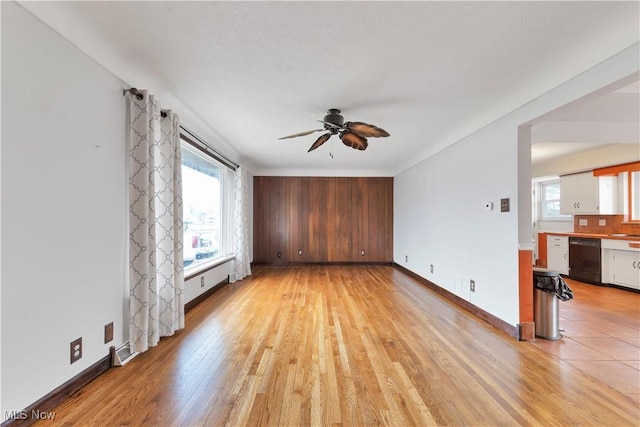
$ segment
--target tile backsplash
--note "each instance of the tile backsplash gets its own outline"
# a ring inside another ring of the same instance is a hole
[[[617,233],[632,234],[640,234],[640,223],[624,223],[624,215],[574,215],[574,232],[581,233],[604,234],[613,234]],[[602,221],[605,225],[600,225]]]

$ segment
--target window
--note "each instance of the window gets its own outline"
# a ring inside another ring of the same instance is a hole
[[[640,196],[639,198],[640,190],[640,172],[636,171],[632,171],[628,172],[621,172],[618,177],[622,178],[623,192],[625,196],[624,201],[624,208],[625,218],[627,222],[635,222],[640,221]]]
[[[624,213],[626,222],[632,222],[636,223],[640,222],[640,162],[635,162],[596,169],[594,171],[594,176],[618,176],[619,182],[623,187]]]
[[[560,179],[556,180],[543,182],[540,183],[540,213],[541,219],[565,219],[571,216],[561,214],[560,207]]]
[[[214,263],[218,259],[227,255],[229,246],[227,242],[229,217],[228,200],[229,194],[227,182],[232,180],[232,172],[183,136],[182,141],[182,180],[183,214],[183,263],[186,275],[203,269]]]
[[[640,172],[636,171],[632,171],[627,181],[627,184],[629,188],[627,200],[627,203],[629,203],[630,207],[627,212],[630,221],[640,221]]]

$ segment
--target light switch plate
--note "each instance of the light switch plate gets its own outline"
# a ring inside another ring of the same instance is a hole
[[[501,212],[509,212],[510,210],[510,199],[508,198],[504,198],[502,199],[501,200]]]
[[[588,220],[586,219],[579,219],[579,225],[582,226],[587,226],[588,224]]]
[[[599,226],[606,226],[606,219],[599,219]]]

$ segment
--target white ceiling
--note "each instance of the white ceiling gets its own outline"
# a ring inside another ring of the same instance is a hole
[[[556,110],[545,114],[543,120],[532,127],[532,160],[534,164],[556,158],[600,148],[605,145],[626,144],[640,144],[640,82],[635,75],[636,80],[617,89],[610,89],[606,88],[593,95],[588,95]],[[640,146],[637,150],[640,157]]]
[[[340,2],[318,1],[278,2],[141,2],[26,2],[22,5],[131,85],[156,93],[166,108],[173,108],[185,123],[233,157],[249,165],[254,173],[301,173],[335,175],[394,175],[637,42],[639,38],[639,2],[398,2]],[[346,121],[363,121],[385,128],[392,136],[369,140],[369,148],[363,153],[344,146],[336,136],[311,154],[306,151],[319,134],[279,141],[280,136],[319,128],[317,121],[332,107],[341,108]],[[555,142],[553,131],[566,133],[567,122],[584,120],[568,113],[556,123],[540,124],[541,142]]]

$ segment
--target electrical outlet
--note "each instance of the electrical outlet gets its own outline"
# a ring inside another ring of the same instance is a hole
[[[111,342],[113,339],[113,330],[114,324],[115,323],[111,322],[109,324],[105,325],[104,332],[104,342],[105,344]]]
[[[365,256],[365,252],[363,249],[361,252],[361,256]]]
[[[277,257],[280,258],[281,258],[282,255],[281,252],[277,252]]]
[[[432,263],[430,266],[430,273],[433,273],[434,271],[434,267]]]
[[[70,343],[70,364],[72,364],[82,358],[82,337],[80,337]]]
[[[471,292],[475,292],[475,282],[474,280],[470,280],[470,290]]]
[[[201,288],[205,286],[205,280],[204,276],[201,276]]]
[[[298,255],[302,255],[302,251],[300,248],[298,251]]]
[[[606,226],[606,219],[599,219],[599,226]]]

